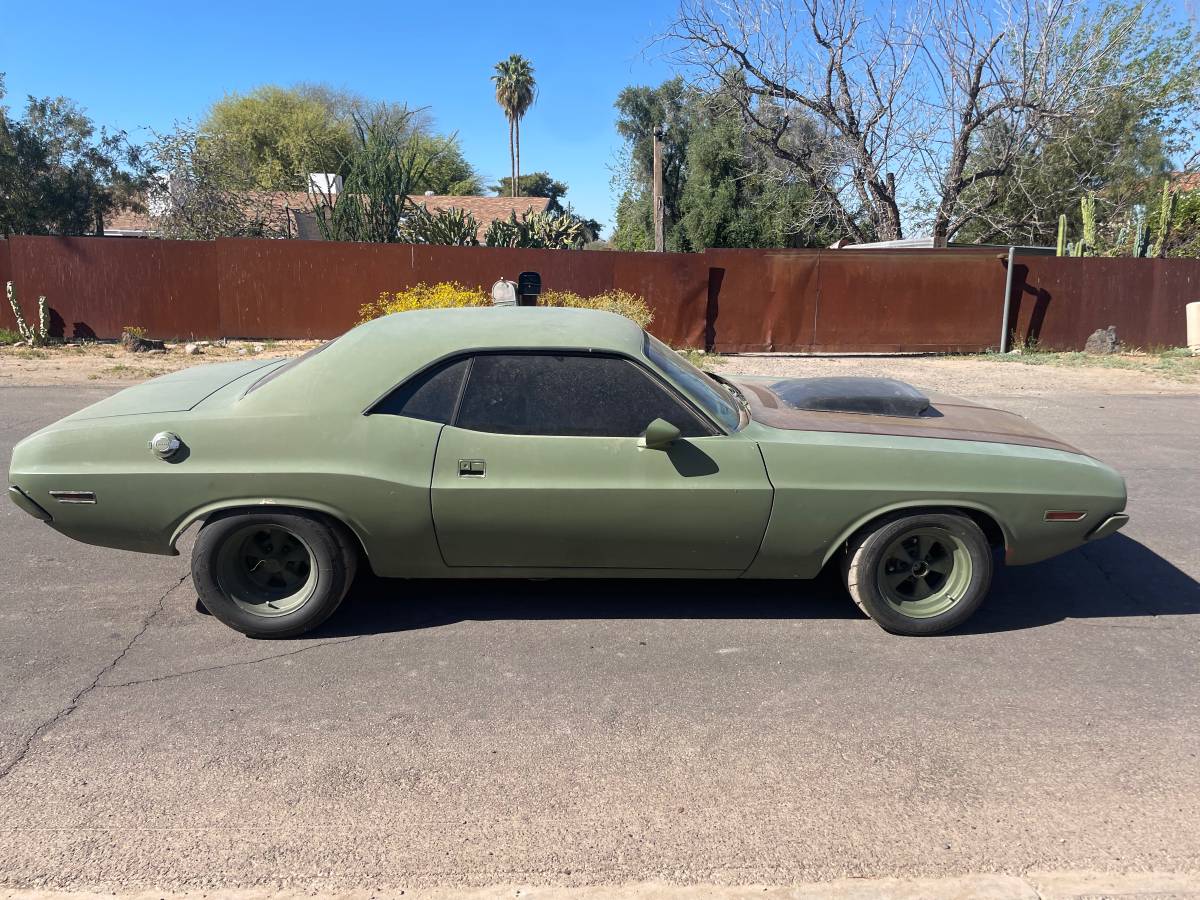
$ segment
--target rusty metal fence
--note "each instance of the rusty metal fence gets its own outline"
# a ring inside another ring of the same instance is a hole
[[[530,269],[541,273],[545,287],[589,294],[617,287],[646,297],[654,312],[653,333],[676,346],[701,347],[726,352],[972,352],[998,346],[1006,280],[1006,257],[994,250],[710,250],[696,255],[327,243],[311,241],[230,240],[187,242],[109,238],[16,237],[0,243],[0,282],[12,279],[29,317],[39,295],[47,296],[54,336],[114,338],[126,324],[140,326],[156,337],[328,338],[355,324],[361,307],[386,290],[397,291],[420,282],[454,281],[480,287]],[[1184,304],[1200,298],[1200,260],[1081,259],[1029,256],[1015,264],[1009,327],[1015,341],[1056,349],[1080,349],[1090,331],[1113,324],[1128,346],[1179,346],[1185,342]],[[13,327],[11,311],[0,303],[0,326]]]

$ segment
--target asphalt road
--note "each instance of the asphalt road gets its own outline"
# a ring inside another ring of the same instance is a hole
[[[842,878],[1063,869],[1200,870],[1200,533],[1200,397],[1074,396],[1060,400],[995,398],[1115,465],[1128,476],[1133,520],[1125,533],[1048,563],[999,571],[991,602],[967,629],[931,640],[890,637],[859,615],[835,583],[359,582],[339,614],[314,638],[272,644],[243,638],[195,610],[186,559],[141,556],[72,544],[5,502],[0,522],[0,887],[218,887],[393,888],[440,884],[674,882],[781,883]],[[0,439],[5,458],[17,438],[103,395],[101,388],[0,388]]]

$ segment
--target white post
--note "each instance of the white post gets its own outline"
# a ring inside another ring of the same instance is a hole
[[[1186,338],[1188,346],[1194,353],[1200,353],[1200,301],[1189,303],[1185,306],[1186,326]]]

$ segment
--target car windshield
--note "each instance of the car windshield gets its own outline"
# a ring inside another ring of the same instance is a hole
[[[646,333],[645,352],[649,360],[679,386],[683,387],[694,400],[707,412],[730,431],[736,431],[741,423],[741,411],[736,399],[726,388],[711,377],[685,360],[682,356],[657,339]]]

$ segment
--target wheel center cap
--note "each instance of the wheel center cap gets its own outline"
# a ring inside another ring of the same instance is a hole
[[[263,559],[262,568],[264,573],[273,575],[279,573],[283,568],[282,564],[279,560],[272,558]]]
[[[920,561],[913,564],[911,568],[912,574],[917,577],[923,577],[929,573],[929,567],[927,563],[923,561]]]

